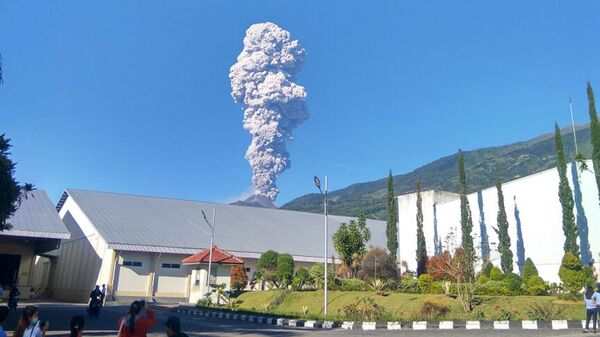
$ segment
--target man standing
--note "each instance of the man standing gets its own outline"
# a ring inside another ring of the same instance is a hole
[[[105,302],[106,290],[106,285],[104,284],[102,284],[101,293],[101,300],[102,306],[103,306]]]

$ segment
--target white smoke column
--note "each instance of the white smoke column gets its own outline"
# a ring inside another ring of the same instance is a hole
[[[244,47],[235,64],[231,67],[229,76],[231,81],[232,96],[236,102],[243,104],[244,112],[244,128],[250,132],[253,138],[246,152],[246,157],[252,168],[252,180],[256,193],[266,196],[273,202],[279,192],[276,184],[277,177],[290,166],[289,154],[286,150],[285,141],[292,138],[292,131],[309,117],[306,102],[306,93],[305,88],[294,83],[296,74],[302,67],[305,51],[296,40],[292,39],[289,32],[272,23],[268,22],[253,25],[248,28],[243,43]]]

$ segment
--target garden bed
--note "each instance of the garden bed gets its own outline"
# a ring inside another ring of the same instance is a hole
[[[458,300],[444,295],[426,294],[408,294],[391,292],[384,296],[377,295],[373,292],[335,291],[329,291],[329,297],[328,318],[342,321],[347,320],[348,307],[354,305],[360,300],[367,298],[372,298],[374,303],[384,311],[378,313],[377,320],[388,321],[409,321],[472,320],[542,320],[557,319],[580,320],[586,318],[583,303],[560,300],[553,296],[479,296],[480,302],[471,313],[467,314],[463,311]],[[323,319],[323,291],[305,291],[273,290],[266,291],[242,293],[238,298],[242,302],[236,307],[240,311],[300,318],[305,319]]]

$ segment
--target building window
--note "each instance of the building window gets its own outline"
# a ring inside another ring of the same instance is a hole
[[[251,269],[249,268],[245,268],[246,273],[250,273]]]
[[[180,269],[180,264],[172,263],[163,263],[162,266],[162,268],[173,269]]]
[[[123,261],[123,266],[138,267],[142,267],[142,262],[134,261]]]

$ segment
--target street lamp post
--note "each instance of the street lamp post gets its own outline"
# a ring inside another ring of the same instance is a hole
[[[208,225],[211,230],[211,234],[210,245],[209,255],[208,270],[206,280],[206,290],[207,288],[206,296],[207,298],[210,294],[210,276],[211,272],[212,256],[213,249],[214,235],[214,230],[216,213],[216,209],[214,207],[213,210],[212,224],[208,220],[204,211],[202,209],[202,214],[204,219]]]
[[[324,232],[325,236],[324,255],[324,315],[327,316],[328,296],[328,260],[327,262],[328,254],[328,219],[327,206],[328,198],[327,200],[328,186],[328,179],[325,175],[324,193],[321,187],[320,179],[316,176],[314,176],[314,182],[319,191],[323,195],[324,201],[324,205],[325,225]]]

